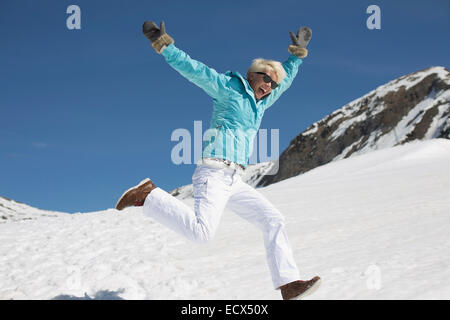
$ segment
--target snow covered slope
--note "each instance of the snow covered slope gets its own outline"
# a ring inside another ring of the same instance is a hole
[[[57,217],[65,213],[43,210],[29,206],[25,204],[6,198],[0,196],[0,224],[10,221],[31,220],[36,219],[40,217]]]
[[[258,186],[265,186],[303,173],[327,163],[380,149],[387,148],[416,140],[426,140],[436,138],[445,138],[450,139],[450,73],[445,67],[433,67],[403,76],[373,90],[361,97],[350,102],[311,126],[292,140],[290,144],[279,157],[279,170],[277,174],[264,177],[259,181]]]
[[[446,139],[435,139],[427,141],[410,143],[332,162],[303,174],[260,189],[285,215],[288,233],[302,277],[309,278],[317,274],[323,278],[321,289],[306,299],[450,299],[450,141]],[[261,236],[258,230],[229,211],[225,212],[216,237],[210,244],[202,245],[191,243],[153,221],[143,216],[140,208],[132,208],[119,212],[113,209],[97,212],[7,222],[0,225],[0,299],[104,298],[117,299],[280,299],[280,293],[272,288]],[[192,198],[182,200],[192,206]]]

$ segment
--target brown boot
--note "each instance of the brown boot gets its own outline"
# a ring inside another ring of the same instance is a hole
[[[320,277],[316,276],[310,280],[306,281],[298,280],[287,284],[280,287],[281,293],[284,300],[298,300],[312,293],[319,287],[321,282]]]
[[[131,188],[124,192],[120,198],[117,202],[116,207],[117,210],[122,210],[127,207],[132,206],[143,206],[145,200],[147,196],[152,190],[156,188],[156,187],[150,179],[146,178],[146,179],[142,180],[138,185]]]

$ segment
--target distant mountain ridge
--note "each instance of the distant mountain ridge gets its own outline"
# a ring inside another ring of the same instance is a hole
[[[15,201],[11,199],[0,196],[0,223],[10,222],[14,222],[26,220],[34,220],[40,217],[57,217],[66,214],[61,212],[49,211],[40,209]]]
[[[448,69],[443,67],[433,67],[416,72],[400,77],[381,86],[361,97],[352,101],[311,126],[294,138],[280,156],[278,162],[278,172],[273,175],[266,175],[258,180],[257,186],[266,186],[303,173],[330,162],[380,149],[396,146],[415,140],[425,140],[437,138],[443,138],[450,139],[450,73]]]

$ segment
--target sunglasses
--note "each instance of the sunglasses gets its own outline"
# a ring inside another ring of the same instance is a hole
[[[265,73],[261,72],[255,72],[255,73],[264,75],[263,79],[265,83],[271,83],[271,89],[276,89],[278,87],[278,83],[277,83],[271,79],[271,77]]]

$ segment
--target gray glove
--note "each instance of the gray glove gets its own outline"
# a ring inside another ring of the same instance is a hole
[[[164,21],[162,21],[159,28],[153,21],[146,21],[143,25],[142,30],[144,35],[150,40],[153,47],[157,53],[162,53],[165,48],[171,44],[175,41],[166,33]]]
[[[308,55],[308,51],[306,48],[310,40],[312,35],[312,31],[310,28],[306,27],[302,27],[298,30],[296,35],[295,36],[291,30],[290,32],[290,36],[293,44],[289,46],[288,51],[293,54],[299,57],[300,58],[304,58]]]
[[[298,30],[296,35],[295,36],[291,30],[290,33],[291,39],[293,43],[293,45],[295,45],[304,48],[306,48],[312,36],[312,31],[310,28],[306,27],[302,27]]]

